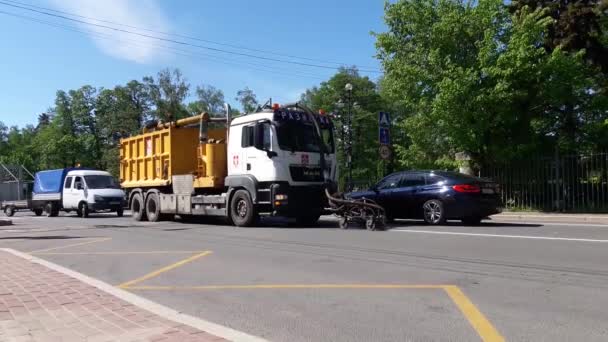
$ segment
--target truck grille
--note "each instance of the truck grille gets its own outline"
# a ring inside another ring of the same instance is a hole
[[[293,181],[306,182],[323,182],[323,176],[321,172],[321,168],[319,167],[292,166],[290,166],[290,171],[291,177]]]

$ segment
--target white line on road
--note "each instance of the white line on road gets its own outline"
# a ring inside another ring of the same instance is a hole
[[[494,220],[492,221],[482,221],[485,223],[489,223],[497,225],[503,224],[524,225],[532,225],[555,226],[559,226],[580,227],[595,227],[608,228],[608,224],[599,224],[581,223],[571,222],[573,223],[555,222],[551,222],[529,221],[510,221]]]
[[[398,229],[392,229],[391,231],[407,233],[435,234],[440,235],[450,235],[465,236],[488,237],[508,238],[523,239],[546,240],[568,241],[589,242],[604,243],[608,243],[608,240],[596,239],[569,238],[559,237],[536,236],[514,235],[491,234],[475,233],[454,232],[438,231],[418,230]]]

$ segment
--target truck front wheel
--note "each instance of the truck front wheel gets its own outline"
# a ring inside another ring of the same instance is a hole
[[[152,222],[156,222],[160,221],[161,216],[160,209],[160,204],[158,195],[155,193],[151,193],[147,196],[146,203],[146,212],[148,219],[148,221]]]
[[[137,193],[133,195],[131,202],[131,208],[133,219],[137,221],[146,221],[147,219],[144,202],[143,199],[142,195],[139,193]]]
[[[41,208],[37,208],[33,210],[36,216],[41,216],[43,212],[43,209]]]
[[[256,214],[254,205],[249,194],[246,190],[237,190],[232,198],[230,205],[229,217],[232,222],[237,226],[242,227],[252,226],[256,219]]]

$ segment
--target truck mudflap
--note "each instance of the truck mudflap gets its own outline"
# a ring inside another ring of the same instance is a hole
[[[328,206],[327,198],[324,193],[325,189],[325,185],[291,186],[286,183],[276,183],[271,186],[271,198],[273,214],[277,216],[297,217],[302,216],[323,214]]]

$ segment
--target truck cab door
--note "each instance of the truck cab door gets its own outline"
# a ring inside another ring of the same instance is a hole
[[[263,181],[267,176],[271,176],[273,172],[267,172],[269,166],[272,166],[272,161],[268,154],[272,155],[272,135],[271,124],[268,122],[258,122],[253,125],[244,126],[243,131],[242,148],[243,158],[242,173],[254,175],[258,180]]]

